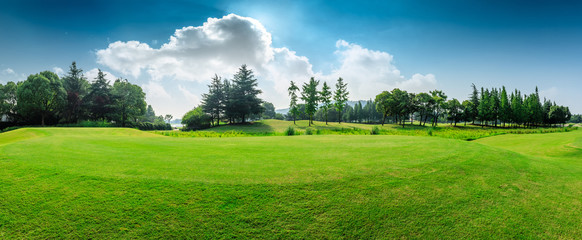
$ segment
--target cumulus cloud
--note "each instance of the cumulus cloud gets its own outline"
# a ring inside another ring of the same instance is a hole
[[[65,72],[64,71],[62,68],[58,67],[54,67],[53,70],[53,72],[57,74],[59,77],[63,77]]]
[[[145,43],[134,41],[123,42],[119,41],[111,43],[107,48],[96,51],[98,63],[106,66],[115,72],[138,79],[149,97],[169,99],[199,104],[201,94],[207,91],[207,85],[214,74],[230,79],[242,64],[246,64],[254,70],[265,100],[272,102],[278,107],[285,107],[288,103],[286,90],[291,80],[301,83],[308,81],[313,76],[333,86],[338,77],[342,77],[348,84],[351,99],[367,99],[376,95],[380,90],[390,90],[396,87],[411,91],[427,91],[436,87],[436,77],[431,74],[415,74],[409,78],[403,76],[393,62],[393,56],[386,52],[367,49],[357,44],[341,40],[337,40],[335,54],[340,64],[328,74],[314,72],[312,65],[307,57],[298,55],[290,49],[273,47],[271,35],[260,22],[252,18],[230,14],[221,18],[209,18],[202,26],[178,28],[168,41],[156,49]],[[174,105],[183,103],[178,101]]]
[[[98,75],[98,70],[97,68],[93,68],[93,69],[84,72],[84,76],[86,77],[89,82],[94,82],[95,79]],[[105,79],[109,80],[111,85],[113,83],[117,78],[115,75],[107,71],[102,71],[105,75]]]

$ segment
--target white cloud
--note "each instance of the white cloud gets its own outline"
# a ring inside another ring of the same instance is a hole
[[[179,85],[178,88],[188,102],[185,104],[188,104],[190,106],[196,106],[200,104],[200,98],[195,94],[194,94],[187,89],[181,85]]]
[[[98,70],[97,68],[93,68],[93,69],[84,72],[84,75],[90,83],[94,82],[94,81],[98,74]],[[106,71],[102,71],[105,75],[105,79],[109,80],[111,85],[113,84],[113,82],[118,78],[113,74],[111,73]]]
[[[128,75],[148,84],[142,84],[149,96],[156,97],[161,101],[177,101],[172,105],[189,104],[188,109],[200,103],[200,95],[207,91],[206,85],[214,74],[230,79],[242,64],[246,64],[254,71],[263,92],[262,97],[276,106],[282,108],[288,105],[287,88],[291,79],[300,84],[307,81],[313,76],[333,86],[340,75],[348,84],[351,99],[367,99],[373,97],[381,91],[397,87],[411,91],[427,91],[436,88],[436,77],[431,74],[415,74],[410,78],[404,77],[393,63],[393,56],[386,52],[370,50],[359,45],[342,40],[336,42],[336,55],[340,64],[328,74],[315,73],[309,59],[287,48],[277,48],[272,46],[272,36],[258,20],[231,14],[220,18],[210,18],[201,26],[177,29],[169,41],[158,48],[152,48],[149,44],[136,41],[123,42],[119,41],[111,43],[107,48],[96,51],[98,63],[124,75]],[[184,113],[170,112],[178,117]],[[157,82],[170,84],[163,84],[164,88]],[[183,103],[184,97],[188,103]]]
[[[3,70],[2,73],[5,74],[16,75],[15,71],[14,70],[10,68],[7,68]]]
[[[58,76],[62,78],[63,77],[65,72],[64,71],[62,68],[58,67],[54,67],[53,70],[53,72],[57,74]]]

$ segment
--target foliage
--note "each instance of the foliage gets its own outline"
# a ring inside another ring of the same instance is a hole
[[[202,107],[198,106],[184,115],[182,119],[182,124],[184,125],[184,129],[182,130],[196,130],[205,129],[210,127],[210,116],[207,115],[209,114],[204,113]]]
[[[288,89],[288,94],[290,97],[289,113],[292,117],[295,124],[295,122],[296,118],[299,113],[298,105],[297,101],[298,101],[297,91],[299,91],[299,89],[292,80],[290,83],[290,87]]]
[[[304,83],[302,87],[301,98],[305,103],[305,115],[306,113],[309,117],[309,121],[311,125],[313,120],[313,116],[317,110],[319,99],[320,101],[319,92],[317,91],[317,87],[319,83],[319,81],[314,79],[312,76],[309,81],[309,82]]]
[[[341,123],[341,119],[343,110],[345,107],[348,100],[348,96],[349,92],[347,90],[347,83],[344,83],[342,78],[340,76],[337,81],[336,85],[336,89],[334,93],[333,100],[335,101],[334,104],[335,108],[338,113],[338,122]]]
[[[210,91],[206,94],[202,94],[202,107],[205,113],[209,114],[213,126],[218,126],[220,123],[220,118],[221,114],[225,109],[225,96],[223,84],[221,79],[222,78],[215,74],[215,76],[213,77],[210,85],[208,85]]]
[[[242,65],[234,76],[231,87],[229,100],[232,105],[231,115],[241,119],[241,122],[246,122],[246,118],[252,114],[261,114],[264,110],[261,105],[263,101],[258,96],[262,91],[256,87],[258,87],[257,79],[255,79],[252,70],[248,69],[246,65]]]
[[[145,94],[140,86],[129,83],[126,79],[117,79],[114,84],[111,92],[112,100],[112,119],[121,124],[122,127],[125,127],[128,121],[133,122],[132,119],[134,120],[146,113],[146,109]]]
[[[332,93],[330,87],[326,84],[328,83],[324,82],[322,88],[321,92],[319,93],[321,104],[322,102],[321,110],[323,111],[325,118],[326,126],[328,122],[328,110],[332,108],[333,106],[331,99],[332,101]]]
[[[87,94],[89,86],[89,83],[82,73],[84,70],[77,68],[76,62],[73,61],[70,67],[69,71],[67,75],[63,77],[63,86],[66,92],[67,96],[67,100],[63,115],[65,122],[74,123],[78,121],[84,117],[83,99]]]
[[[294,127],[292,126],[290,126],[285,130],[284,135],[288,136],[297,135],[297,133]]]
[[[49,71],[45,71],[38,74],[31,75],[17,88],[18,110],[21,115],[33,121],[38,123],[38,119],[44,127],[46,118],[52,117],[53,118],[57,116],[64,105],[66,100],[66,93],[62,81],[55,73]]]
[[[102,120],[106,119],[111,112],[112,108],[112,101],[111,86],[109,85],[109,81],[105,79],[106,74],[104,74],[99,68],[98,74],[94,81],[90,86],[88,95],[84,98],[84,103],[87,104],[86,108],[88,112],[89,119],[96,120]]]
[[[263,101],[262,106],[264,110],[263,115],[262,113],[262,118],[265,119],[274,119],[276,116],[275,108],[273,104],[269,102],[264,102]]]

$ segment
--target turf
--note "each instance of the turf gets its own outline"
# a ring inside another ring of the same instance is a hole
[[[404,136],[340,136],[336,135],[273,137],[209,138],[175,138],[129,129],[55,128],[18,129],[0,135],[0,238],[257,238],[261,239],[290,238],[336,239],[371,238],[576,238],[582,234],[582,225],[579,220],[582,196],[582,166],[579,147],[582,131],[529,135],[502,135],[470,142],[443,138]]]

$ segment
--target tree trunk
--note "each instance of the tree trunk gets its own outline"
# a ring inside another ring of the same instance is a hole
[[[41,124],[44,128],[45,124],[45,114],[43,114],[45,113],[41,114]]]
[[[383,117],[382,122],[382,126],[383,126],[386,118],[386,114],[384,114]]]

